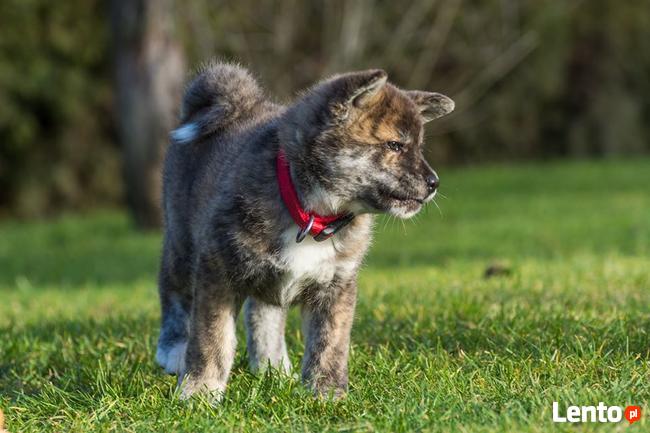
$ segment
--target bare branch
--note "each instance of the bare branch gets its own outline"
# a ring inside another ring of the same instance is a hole
[[[441,4],[440,10],[436,17],[432,27],[425,40],[425,46],[414,66],[409,82],[410,88],[416,88],[426,85],[438,58],[440,52],[454,21],[462,0],[447,0]]]
[[[402,17],[391,36],[390,41],[386,49],[384,57],[390,59],[399,56],[399,53],[403,51],[410,41],[415,32],[436,4],[435,0],[421,0],[414,1]]]
[[[454,98],[460,109],[454,114],[458,115],[469,108],[488,92],[490,88],[500,81],[506,76],[532,52],[539,44],[537,33],[533,31],[529,31],[516,40],[507,50],[497,57],[484,68],[478,77],[474,80]]]

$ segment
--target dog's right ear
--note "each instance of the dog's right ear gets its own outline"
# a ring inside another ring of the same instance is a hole
[[[363,108],[371,104],[387,81],[387,73],[379,68],[369,70],[345,74],[335,78],[333,82],[336,94],[341,97],[349,107]]]

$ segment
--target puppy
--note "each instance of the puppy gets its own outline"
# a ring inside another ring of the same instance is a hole
[[[434,196],[440,180],[422,156],[423,124],[453,111],[453,100],[438,93],[402,90],[387,82],[387,75],[382,69],[340,74],[314,85],[289,105],[271,103],[250,73],[236,65],[215,61],[205,67],[188,86],[182,105],[180,126],[172,132],[164,169],[163,201],[165,225],[159,281],[162,321],[156,360],[168,372],[178,375],[182,398],[205,392],[217,402],[224,393],[236,350],[236,319],[243,304],[251,369],[260,370],[269,366],[289,372],[290,367],[284,335],[287,308],[300,304],[306,341],[302,367],[302,380],[318,395],[341,396],[347,390],[350,335],[356,300],[358,270],[370,242],[374,214],[387,213],[404,219],[413,216]]]

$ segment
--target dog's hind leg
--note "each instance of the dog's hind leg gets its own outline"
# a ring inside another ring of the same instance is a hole
[[[214,404],[219,401],[224,393],[235,356],[236,346],[236,321],[242,299],[228,284],[220,264],[213,260],[213,256],[208,255],[198,261],[194,285],[194,300],[192,307],[189,336],[185,362],[185,372],[178,380],[182,391],[180,398],[185,399],[196,393],[205,393]]]
[[[245,304],[245,323],[247,331],[247,348],[250,366],[253,371],[262,371],[269,366],[288,373],[291,369],[285,339],[285,326],[287,310],[281,307],[274,306],[249,297]]]
[[[185,356],[189,331],[189,313],[191,306],[191,278],[189,258],[175,256],[170,248],[166,245],[164,246],[159,279],[159,291],[161,303],[161,328],[156,355],[156,361],[169,374],[181,374],[185,367]]]

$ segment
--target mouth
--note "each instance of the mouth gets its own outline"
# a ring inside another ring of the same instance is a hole
[[[422,207],[425,200],[417,196],[389,190],[382,191],[386,205],[387,211],[392,214],[401,218],[409,218],[417,213]]]
[[[387,213],[403,219],[407,219],[418,213],[422,208],[427,198],[422,198],[414,194],[401,191],[397,191],[388,187],[381,186],[369,194],[362,200],[367,203],[367,207],[378,213]]]
[[[418,207],[424,204],[424,200],[416,197],[409,196],[392,193],[388,196],[391,201],[398,204],[402,207]]]

